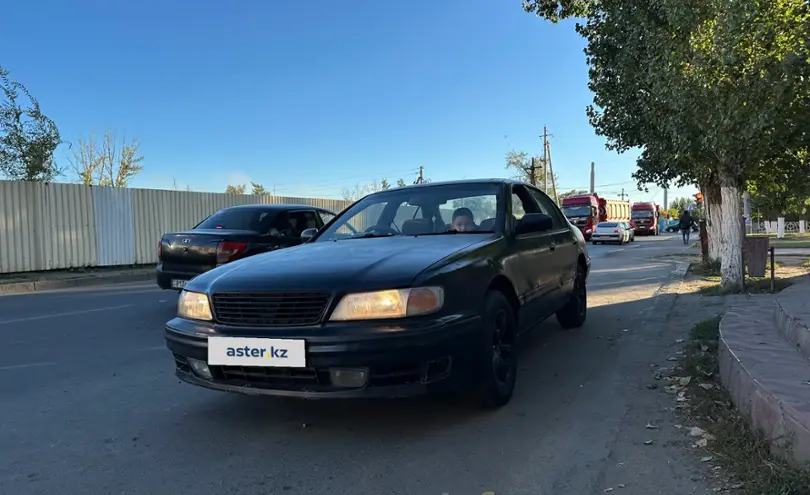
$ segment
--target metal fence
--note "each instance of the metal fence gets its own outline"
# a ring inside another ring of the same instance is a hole
[[[157,242],[163,233],[191,228],[213,212],[225,207],[246,204],[305,204],[325,208],[338,213],[351,203],[343,200],[138,189],[117,188],[71,184],[7,181],[0,181],[0,273],[7,273],[101,266],[112,266],[157,263]]]

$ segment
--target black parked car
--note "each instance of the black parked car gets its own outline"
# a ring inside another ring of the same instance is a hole
[[[190,280],[178,301],[178,316],[165,325],[165,339],[175,358],[177,376],[183,381],[211,389],[259,395],[278,395],[317,398],[326,397],[399,396],[446,390],[460,391],[489,406],[501,406],[511,399],[518,367],[516,349],[519,336],[554,313],[563,328],[581,327],[586,319],[586,284],[590,263],[584,238],[545,193],[525,183],[496,179],[416,185],[374,193],[356,202],[320,230],[304,231],[305,244],[230,263]]]
[[[312,228],[319,228],[336,216],[333,212],[321,208],[304,205],[270,204],[232,206],[215,212],[189,231],[164,234],[158,245],[157,283],[163,289],[181,290],[190,279],[221,265],[256,254],[300,244],[302,231]]]

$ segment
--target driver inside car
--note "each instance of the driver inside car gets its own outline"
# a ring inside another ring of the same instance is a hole
[[[455,210],[452,217],[451,229],[460,232],[464,232],[477,230],[477,227],[474,221],[473,214],[469,208],[462,207]]]

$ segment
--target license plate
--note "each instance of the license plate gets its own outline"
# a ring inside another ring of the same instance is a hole
[[[171,282],[171,287],[174,288],[179,289],[183,289],[185,286],[187,281],[186,280],[172,279]]]
[[[279,367],[300,368],[306,366],[305,340],[229,337],[208,337],[208,365],[269,367]]]

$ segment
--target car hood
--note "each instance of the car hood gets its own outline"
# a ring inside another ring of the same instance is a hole
[[[334,290],[341,291],[372,290],[384,288],[409,286],[417,275],[435,263],[473,245],[490,239],[495,234],[457,234],[449,235],[405,237],[406,236],[314,242],[257,255],[224,265],[198,276],[187,284],[186,290],[206,292],[265,290]]]

